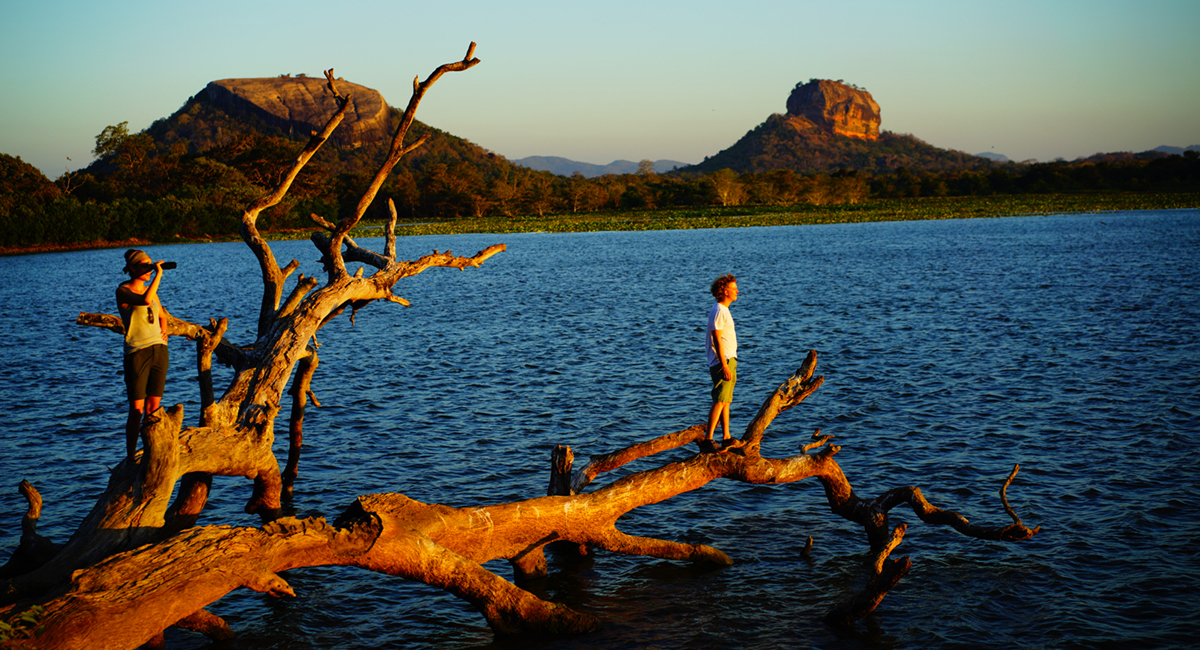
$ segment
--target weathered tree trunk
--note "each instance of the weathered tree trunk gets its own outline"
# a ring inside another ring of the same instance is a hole
[[[904,532],[888,529],[888,511],[908,503],[925,523],[951,526],[971,538],[1013,541],[1033,536],[1007,504],[1007,480],[1000,496],[1013,525],[986,528],[929,504],[916,487],[896,488],[872,500],[857,497],[833,457],[840,449],[819,433],[800,455],[781,459],[763,458],[759,450],[767,428],[780,413],[800,403],[821,385],[822,377],[813,377],[817,354],[810,353],[799,370],[767,397],[734,450],[704,455],[630,475],[591,492],[584,492],[600,474],[641,458],[701,441],[702,426],[694,426],[594,458],[575,471],[570,447],[557,447],[548,495],[523,501],[463,508],[421,503],[396,493],[359,496],[332,526],[320,519],[278,518],[281,498],[297,478],[306,402],[317,363],[313,340],[321,327],[349,307],[351,314],[377,300],[408,304],[392,291],[398,281],[435,267],[474,268],[505,248],[500,243],[467,258],[437,251],[413,261],[395,260],[394,207],[383,254],[361,248],[349,236],[398,160],[423,142],[404,143],[417,108],[427,89],[446,72],[466,70],[478,63],[472,44],[463,60],[441,66],[422,83],[418,79],[387,156],[353,213],[334,225],[314,215],[322,230],[311,237],[325,261],[325,283],[300,275],[285,299],[284,283],[299,264],[279,266],[256,224],[261,211],[280,202],[297,174],[342,120],[351,99],[338,94],[332,69],[325,74],[337,109],[324,128],[312,138],[278,186],[250,205],[242,217],[242,237],[259,262],[263,286],[255,344],[244,349],[225,341],[226,321],[203,327],[171,317],[169,331],[196,339],[201,398],[199,426],[185,428],[182,406],[155,411],[143,423],[144,449],[114,469],[106,491],[69,541],[59,549],[34,532],[41,499],[27,483],[21,487],[29,502],[21,545],[0,582],[0,618],[35,603],[45,606],[39,649],[162,647],[164,629],[173,625],[200,630],[214,638],[228,638],[229,627],[203,608],[242,586],[276,596],[294,594],[280,572],[303,566],[346,565],[420,581],[446,590],[472,603],[496,632],[575,633],[596,628],[595,617],[540,598],[483,567],[489,560],[508,559],[519,580],[545,574],[544,546],[555,541],[627,554],[727,565],[733,560],[715,547],[627,535],[615,526],[621,515],[724,478],[749,483],[786,483],[814,477],[822,483],[832,511],[863,526],[876,559],[875,578],[862,597],[829,615],[839,625],[868,613],[907,570],[907,561],[886,560]],[[246,510],[269,520],[263,527],[195,526],[204,509],[212,475],[243,476],[255,482]],[[283,473],[273,453],[274,424],[289,377],[292,381],[289,460]],[[219,399],[211,386],[211,356],[234,368],[234,377]],[[121,331],[120,319],[110,315],[81,314],[78,323]],[[378,269],[370,275],[347,272],[347,260]],[[177,482],[180,486],[174,504],[167,504]]]

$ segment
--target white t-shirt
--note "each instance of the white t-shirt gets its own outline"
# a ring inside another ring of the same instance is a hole
[[[708,323],[706,334],[706,344],[708,359],[708,365],[711,367],[720,365],[721,361],[717,356],[717,351],[714,345],[712,333],[718,329],[721,333],[721,346],[726,358],[737,358],[737,338],[733,319],[728,307],[717,302],[709,312]]]

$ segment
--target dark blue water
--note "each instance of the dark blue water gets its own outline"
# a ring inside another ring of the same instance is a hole
[[[620,524],[627,533],[716,545],[736,559],[732,568],[702,569],[670,561],[600,553],[583,566],[554,559],[540,594],[600,616],[604,630],[576,638],[497,640],[467,603],[422,584],[353,569],[315,567],[286,575],[300,597],[279,601],[242,590],[209,607],[239,630],[239,648],[676,648],[709,647],[932,648],[1191,647],[1200,629],[1194,597],[1200,587],[1200,454],[1200,210],[993,219],[635,233],[484,235],[401,239],[398,254],[411,260],[433,249],[469,254],[498,241],[509,247],[478,270],[433,269],[396,287],[412,308],[380,303],[325,327],[314,389],[324,408],[310,409],[293,511],[334,517],[359,494],[386,490],[460,507],[543,495],[551,447],[565,442],[582,458],[700,423],[706,414],[708,386],[702,344],[708,282],[726,271],[738,275],[739,382],[732,412],[735,428],[743,427],[762,399],[816,348],[826,384],[803,405],[782,415],[768,432],[764,455],[792,456],[816,427],[838,437],[840,463],[860,496],[918,484],[933,503],[981,523],[1007,524],[996,493],[1015,462],[1023,467],[1008,496],[1026,523],[1044,531],[1024,544],[981,542],[922,524],[908,511],[893,512],[911,527],[897,553],[911,556],[915,567],[873,615],[847,634],[824,627],[819,616],[864,582],[862,531],[830,514],[815,480],[773,487],[724,482],[630,514]],[[64,541],[93,502],[124,449],[119,336],[72,324],[78,311],[110,312],[123,261],[119,250],[0,258],[3,425],[0,429],[0,548],[14,548],[24,507],[15,484],[28,476],[47,499],[40,532]],[[229,316],[231,341],[250,342],[258,299],[257,265],[241,243],[153,248],[152,255],[180,261],[161,289],[168,310],[194,322]],[[258,520],[240,513],[251,487],[244,479],[218,478],[204,523],[255,526]],[[198,414],[191,344],[174,339],[166,403],[183,402],[189,424]],[[306,241],[275,244],[280,259],[299,258],[304,273],[318,274],[317,254]],[[616,476],[689,455],[683,450],[629,466]],[[206,647],[199,636],[170,635],[174,647]],[[808,535],[816,540],[811,564],[798,557]],[[488,567],[510,577],[503,561]]]

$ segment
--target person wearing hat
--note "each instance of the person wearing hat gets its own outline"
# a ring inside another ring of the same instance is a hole
[[[158,294],[163,272],[163,261],[155,262],[142,250],[130,249],[125,252],[126,265],[123,270],[131,277],[116,289],[116,300],[125,330],[124,353],[124,371],[129,407],[126,429],[127,454],[131,458],[135,454],[142,418],[160,408],[169,360],[168,354],[166,318],[168,314],[161,304]]]

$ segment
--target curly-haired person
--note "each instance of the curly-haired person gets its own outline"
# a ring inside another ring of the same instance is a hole
[[[733,391],[737,376],[737,340],[734,321],[728,307],[739,298],[736,278],[730,273],[716,279],[710,286],[710,291],[717,302],[709,312],[706,339],[707,354],[709,371],[713,386],[711,393],[712,403],[708,418],[705,441],[701,443],[703,448],[715,451],[724,450],[716,446],[713,439],[717,423],[721,422],[726,449],[732,444],[729,420]]]

